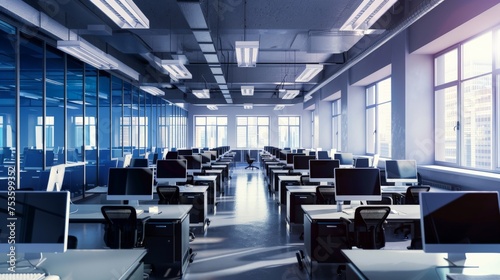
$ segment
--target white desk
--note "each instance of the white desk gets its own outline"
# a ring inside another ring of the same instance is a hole
[[[207,182],[209,183],[209,187],[207,191],[208,193],[208,202],[209,210],[213,213],[215,213],[215,211],[217,192],[216,194],[217,175],[195,175],[197,176],[193,176],[193,180],[195,183],[198,182]]]
[[[270,176],[269,174],[270,187],[271,185],[270,190],[274,192],[279,192],[278,187],[279,189],[278,180],[279,180],[278,177],[280,175],[286,175],[288,174],[290,170],[286,169],[283,169],[283,166],[277,165],[270,165],[269,168]]]
[[[218,193],[223,195],[225,191],[223,187],[224,187],[223,178],[223,169],[206,169],[205,172],[208,175],[216,175],[218,179],[217,182],[216,194],[218,191]]]
[[[313,220],[340,220],[340,217],[354,219],[355,208],[361,205],[343,205],[343,212],[337,212],[337,205],[303,205],[302,207],[304,214],[308,216]],[[386,219],[395,222],[420,220],[420,205],[389,205],[391,209],[391,212]],[[363,207],[376,207],[381,205],[363,205]],[[398,213],[391,213],[393,209]]]
[[[342,250],[342,254],[344,254],[350,263],[347,268],[347,279],[393,280],[409,279],[442,280],[446,280],[446,274],[450,273],[457,273],[461,269],[448,269],[449,263],[443,259],[448,255],[437,253],[425,253],[421,250],[407,250],[403,251],[397,250]],[[465,268],[461,273],[468,275],[481,275],[494,274],[498,277],[490,279],[500,279],[500,254],[480,253],[476,254],[467,254],[467,258],[466,265],[480,265],[475,268]]]
[[[43,255],[47,259],[39,266],[50,274],[57,275],[63,280],[114,279],[132,279],[136,280],[143,279],[143,275],[144,269],[142,264],[142,260],[146,254],[146,250],[142,249],[127,249],[113,250],[108,249],[104,250],[69,250],[64,253],[44,253]],[[6,258],[6,254],[1,254],[0,258],[5,264]],[[22,268],[16,271],[22,273]]]

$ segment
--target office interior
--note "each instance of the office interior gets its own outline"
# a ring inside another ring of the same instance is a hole
[[[495,0],[395,1],[375,25],[381,31],[356,33],[353,39],[339,42],[335,35],[341,25],[362,1],[303,3],[280,1],[270,4],[264,1],[154,1],[147,4],[134,1],[151,20],[151,29],[120,29],[89,1],[0,1],[0,142],[0,190],[6,190],[12,176],[18,188],[44,189],[50,167],[59,164],[67,166],[62,190],[69,190],[73,203],[93,197],[87,191],[107,184],[108,169],[126,155],[150,158],[171,149],[230,147],[234,154],[234,170],[245,167],[247,152],[259,162],[259,153],[265,145],[284,148],[349,152],[362,157],[380,156],[379,168],[389,159],[415,159],[424,184],[447,190],[498,191],[500,179],[499,102],[500,56],[497,51],[500,40],[500,2]],[[64,51],[59,42],[73,39],[91,45],[95,55],[103,55],[111,61],[93,65]],[[236,40],[261,42],[256,67],[237,67],[234,44]],[[316,19],[327,26],[313,25],[314,17],[304,20],[305,27],[298,26],[281,14],[275,26],[265,27],[277,6],[296,17],[299,10],[310,16],[323,10],[336,16]],[[191,59],[184,66],[192,72],[192,79],[179,79],[166,72],[157,61],[182,60],[187,56]],[[309,82],[295,82],[295,76],[309,63],[323,65],[322,71]],[[198,38],[199,31],[208,31],[213,51],[203,52],[206,42]],[[303,45],[286,40],[274,47],[280,33],[295,36]],[[240,91],[241,86],[255,86],[254,96],[243,96]],[[296,97],[284,100],[281,90],[300,91]],[[209,98],[197,98],[192,91],[210,89]],[[335,43],[345,43],[350,48],[340,51],[331,51]],[[162,12],[169,16],[160,28],[153,29],[162,19]],[[230,33],[231,20],[239,34]],[[218,38],[219,25],[226,41]],[[195,42],[195,50],[182,48]],[[151,92],[151,87],[160,89],[160,94]]]

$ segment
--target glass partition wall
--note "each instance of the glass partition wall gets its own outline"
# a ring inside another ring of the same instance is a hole
[[[0,190],[6,190],[10,181],[15,183],[16,189],[29,188],[44,191],[48,178],[48,171],[51,166],[58,164],[66,164],[65,179],[62,188],[71,191],[73,197],[84,195],[86,190],[93,187],[107,184],[107,170],[127,153],[142,156],[151,151],[175,146],[186,146],[186,129],[187,111],[157,96],[153,96],[141,90],[135,82],[127,81],[108,72],[99,70],[58,50],[52,43],[38,38],[36,34],[24,34],[14,26],[0,20],[0,177],[9,179],[0,181]]]

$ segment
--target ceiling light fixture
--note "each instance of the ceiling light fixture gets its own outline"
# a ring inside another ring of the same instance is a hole
[[[243,109],[253,109],[253,104],[247,103],[245,103],[243,107],[245,108]]]
[[[202,99],[206,99],[210,98],[210,93],[209,89],[204,89],[202,90],[193,90],[192,93],[198,98]]]
[[[151,94],[156,96],[159,95],[165,95],[165,93],[162,89],[152,86],[140,86],[140,89]]]
[[[253,96],[254,94],[254,86],[241,86],[241,92],[243,96]]]
[[[58,40],[57,43],[57,48],[62,51],[75,57],[93,66],[98,69],[102,70],[117,69],[119,64],[111,57],[107,54],[95,47],[83,41],[77,40]]]
[[[149,29],[149,20],[142,12],[132,0],[90,0],[95,5],[121,28],[124,29]]]
[[[302,73],[296,78],[295,82],[308,82],[321,71],[322,71],[323,67],[323,65],[317,64],[307,64],[306,67]]]
[[[354,12],[349,18],[342,26],[340,30],[344,31],[353,30],[364,30],[368,29],[398,0],[363,0],[362,2]]]
[[[283,110],[285,107],[285,105],[276,105],[274,108],[274,110]]]
[[[207,105],[206,107],[210,110],[218,110],[218,107],[215,105]]]
[[[168,71],[172,78],[179,80],[180,79],[192,79],[192,75],[189,71],[180,60],[161,60],[161,66],[167,71]]]
[[[259,45],[259,41],[236,41],[235,46],[236,58],[238,66],[239,67],[256,67],[258,52]]]
[[[300,90],[287,90],[285,94],[282,98],[283,99],[292,99],[296,97],[300,92]]]

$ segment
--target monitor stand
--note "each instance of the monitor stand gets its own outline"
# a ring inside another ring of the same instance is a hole
[[[31,252],[27,252],[25,253],[24,254],[24,260],[28,261],[32,266],[36,268],[42,264],[46,259],[41,252],[37,253]]]
[[[343,201],[336,201],[337,208],[337,212],[342,212],[342,209]]]
[[[124,200],[123,203],[125,205],[139,206],[139,200]]]

